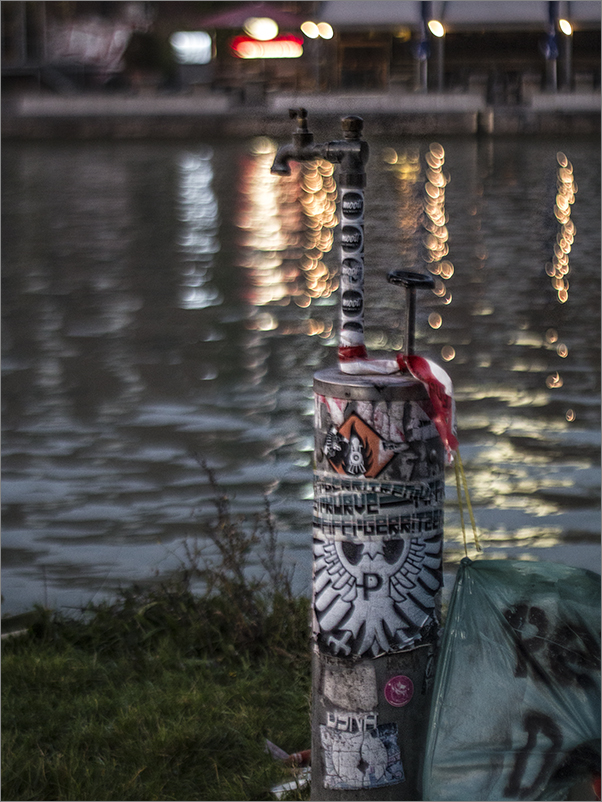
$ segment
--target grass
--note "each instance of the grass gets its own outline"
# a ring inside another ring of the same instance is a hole
[[[212,473],[203,463],[214,489],[216,516],[201,532],[217,547],[219,559],[207,562],[195,542],[187,544],[188,558],[181,571],[168,582],[144,589],[135,587],[123,592],[114,603],[91,606],[75,619],[37,607],[26,633],[4,641],[2,654],[2,795],[9,800],[222,800],[270,799],[269,787],[291,778],[265,751],[265,737],[292,753],[310,747],[310,655],[307,599],[293,598],[269,509],[249,526],[231,515],[227,498],[221,493]],[[251,579],[248,566],[251,549],[263,545],[265,576]],[[190,584],[201,576],[206,592],[194,595]],[[304,791],[288,798],[303,798]]]

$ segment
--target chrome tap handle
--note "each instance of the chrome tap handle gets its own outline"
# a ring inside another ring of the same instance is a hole
[[[435,280],[431,275],[402,270],[395,270],[388,273],[387,279],[389,283],[404,287],[406,291],[404,353],[409,355],[414,353],[415,339],[415,328],[416,306],[415,293],[416,289],[421,289],[434,288],[435,284]]]

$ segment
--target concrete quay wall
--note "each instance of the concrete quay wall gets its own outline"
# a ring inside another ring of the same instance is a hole
[[[600,93],[563,93],[535,95],[522,105],[487,105],[481,96],[473,94],[401,94],[276,95],[255,103],[235,103],[228,96],[209,93],[172,96],[155,94],[126,96],[94,95],[55,96],[49,95],[26,95],[3,99],[1,125],[2,137],[13,139],[147,139],[196,138],[200,136],[242,136],[265,135],[289,138],[292,125],[287,109],[303,106],[308,110],[317,137],[323,125],[331,129],[344,115],[357,114],[364,118],[371,134],[424,135],[461,134],[520,135],[539,134],[600,134]]]

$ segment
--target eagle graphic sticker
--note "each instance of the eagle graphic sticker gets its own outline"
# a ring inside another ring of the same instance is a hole
[[[435,597],[442,584],[441,561],[442,535],[435,531],[430,537],[361,541],[314,539],[314,624],[318,644],[322,650],[341,656],[373,656],[411,647],[422,638],[423,631],[437,620]]]

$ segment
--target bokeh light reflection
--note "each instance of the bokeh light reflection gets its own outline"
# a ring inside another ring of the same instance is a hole
[[[438,143],[431,143],[425,157],[427,167],[425,171],[423,227],[426,233],[423,240],[424,252],[424,260],[430,272],[437,277],[433,292],[443,306],[449,306],[452,302],[453,297],[445,282],[454,276],[454,264],[448,259],[449,251],[449,234],[447,226],[448,220],[445,205],[445,189],[451,179],[443,170],[445,159],[445,149]],[[433,312],[429,315],[428,322],[431,328],[440,329],[444,323],[441,315]],[[456,357],[456,350],[449,344],[442,348],[441,354],[445,361],[450,361]]]
[[[552,260],[545,263],[545,271],[559,303],[564,305],[568,302],[570,285],[567,277],[570,271],[569,258],[576,237],[576,227],[571,217],[572,208],[577,190],[573,167],[565,153],[559,151],[556,155],[556,190],[553,209],[553,217],[556,224],[556,237],[551,245],[552,253]],[[546,347],[556,353],[559,358],[566,359],[569,354],[569,349],[565,342],[559,341],[560,337],[557,328],[549,328],[545,335]],[[549,390],[562,387],[564,382],[558,371],[546,377],[546,386]],[[573,420],[567,415],[567,422]]]
[[[421,192],[421,176],[420,153],[416,147],[399,152],[388,146],[383,152],[383,160],[393,167],[393,173],[396,179],[395,187],[397,192],[397,214],[396,221],[399,239],[399,262],[405,265],[418,267],[421,260],[420,239],[422,232],[422,225],[423,203]]]
[[[221,294],[212,283],[214,255],[220,250],[218,235],[219,216],[217,199],[212,188],[213,173],[211,149],[184,154],[178,161],[178,217],[182,227],[178,242],[183,261],[180,300],[181,306],[186,309],[200,309],[221,304],[223,300]]]
[[[565,278],[569,272],[569,257],[576,233],[575,223],[571,219],[571,207],[574,203],[577,190],[577,185],[574,179],[573,167],[564,153],[558,151],[557,158],[558,167],[556,187],[557,191],[554,208],[554,215],[559,225],[552,262],[546,265],[546,272],[551,278],[552,286],[557,292],[559,302],[565,304],[568,300],[569,281]]]
[[[292,301],[299,309],[308,309],[315,300],[327,301],[338,288],[337,273],[323,259],[332,249],[337,222],[336,209],[336,185],[333,165],[323,160],[300,164],[293,162],[291,175],[285,178],[271,174],[270,170],[276,151],[276,144],[266,136],[254,139],[244,166],[240,190],[241,201],[236,220],[239,231],[239,265],[250,270],[245,292],[246,299],[256,310],[267,305],[285,307]],[[295,334],[302,333],[327,339],[332,336],[332,322],[297,317],[288,321],[275,316],[276,324],[268,330],[277,328],[280,334]],[[249,322],[248,328],[266,330]]]
[[[449,306],[452,301],[452,294],[444,283],[454,275],[454,267],[449,258],[449,232],[447,227],[448,219],[445,207],[445,189],[449,182],[449,177],[443,170],[445,159],[445,149],[438,143],[432,143],[424,156],[425,168],[422,168],[420,150],[416,147],[397,151],[391,147],[385,147],[382,155],[383,161],[391,167],[395,176],[398,201],[397,225],[399,237],[399,261],[410,269],[423,270],[425,263],[430,273],[437,277],[433,292],[440,306]],[[441,329],[443,322],[442,315],[434,311],[427,320],[431,329]],[[452,346],[446,346],[447,361],[455,358],[456,352]]]
[[[301,215],[298,200],[298,183],[293,176],[283,179],[271,174],[270,169],[276,150],[275,143],[263,136],[253,140],[251,150],[243,165],[239,191],[241,200],[236,222],[240,232],[238,239],[239,251],[239,265],[250,270],[244,296],[254,306],[264,306],[271,303],[289,303],[290,299],[302,291],[299,285],[299,269],[295,263],[301,253]]]

